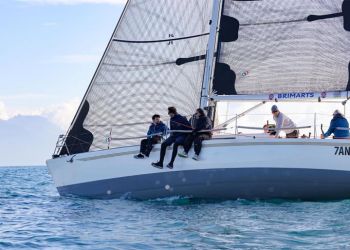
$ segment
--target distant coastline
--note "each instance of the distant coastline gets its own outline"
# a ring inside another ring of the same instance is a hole
[[[18,165],[8,166],[1,166],[0,164],[0,168],[32,168],[47,167],[44,165],[27,165],[25,166],[26,165],[20,166],[22,165],[16,166]]]

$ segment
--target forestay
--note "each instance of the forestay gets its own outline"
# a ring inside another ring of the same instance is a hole
[[[221,24],[219,52],[215,73],[214,88],[219,95],[233,95],[240,94],[251,95],[285,93],[305,93],[349,90],[350,52],[350,0],[279,0],[243,1],[225,0]]]
[[[191,57],[197,57],[206,53],[212,4],[212,0],[129,0],[119,21],[104,55],[77,114],[69,131],[66,143],[71,154],[107,148],[106,138],[111,137],[137,137],[145,134],[152,115],[156,113],[160,114],[163,118],[167,118],[167,106],[176,106],[181,114],[191,114],[199,106],[204,67],[204,60],[192,60]],[[138,139],[121,141],[115,140],[110,141],[110,147],[133,145],[138,144]],[[64,147],[61,153],[66,155],[67,151]]]

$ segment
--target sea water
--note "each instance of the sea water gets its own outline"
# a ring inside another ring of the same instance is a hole
[[[271,201],[251,201],[243,200],[221,201],[196,200],[178,197],[148,201],[114,200],[96,200],[76,198],[65,198],[59,196],[45,167],[23,167],[21,168],[0,168],[0,249],[350,249],[350,200],[331,202],[308,202],[275,200]]]

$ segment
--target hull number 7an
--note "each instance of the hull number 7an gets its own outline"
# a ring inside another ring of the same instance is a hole
[[[342,147],[334,147],[335,149],[335,153],[333,154],[338,155],[350,155],[350,147],[344,147],[340,146]]]

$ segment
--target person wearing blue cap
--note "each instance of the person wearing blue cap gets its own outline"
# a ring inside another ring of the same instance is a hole
[[[277,106],[275,105],[274,104],[271,108],[271,111],[273,115],[273,119],[275,120],[276,124],[276,133],[275,137],[277,138],[280,136],[281,128],[283,128],[283,130],[286,134],[286,138],[298,138],[299,134],[299,132],[296,128],[296,124],[287,116],[281,112],[279,110]]]

